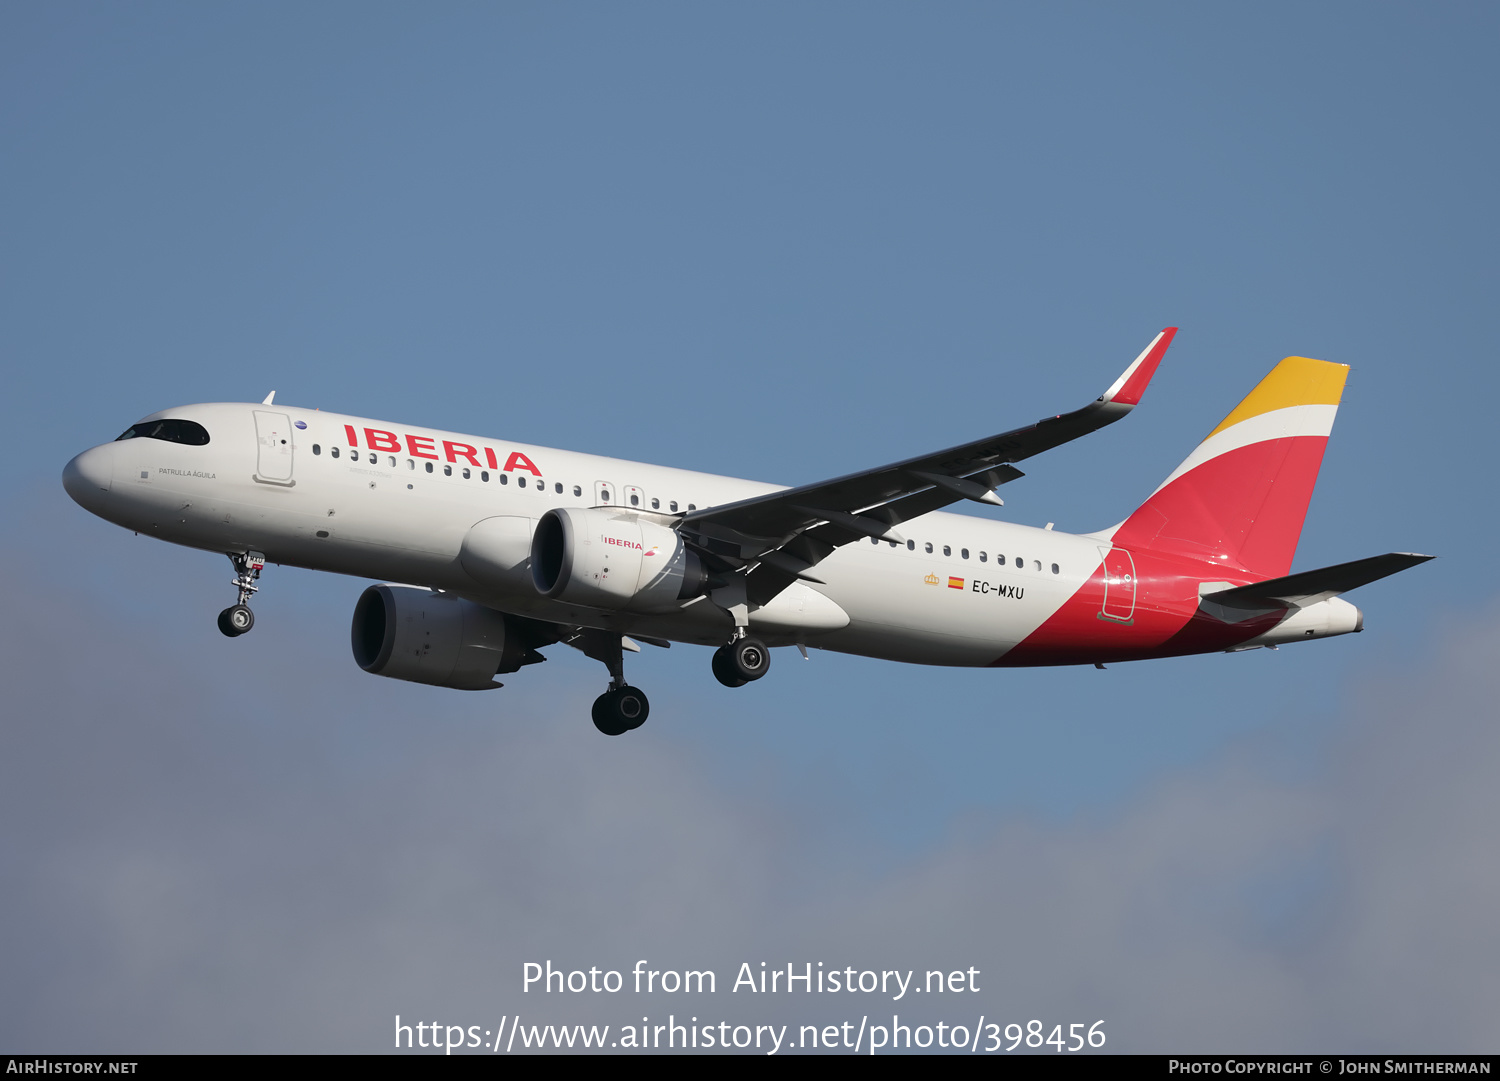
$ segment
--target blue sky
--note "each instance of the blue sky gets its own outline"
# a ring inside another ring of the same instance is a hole
[[[1481,777],[1497,763],[1488,662],[1496,594],[1486,575],[1495,374],[1495,10],[1487,5],[479,5],[14,5],[0,16],[5,203],[0,318],[18,466],[1,474],[13,697],[8,865],[25,880],[0,957],[44,986],[7,981],[0,1044],[65,1049],[383,1050],[393,1012],[502,1013],[518,1004],[520,963],[545,946],[569,964],[674,952],[685,964],[823,954],[1004,969],[991,1009],[1121,1017],[1120,1050],[1334,1047],[1347,1050],[1490,1049],[1498,986],[1462,958],[1496,958],[1492,838],[1500,809]],[[1121,520],[1279,358],[1296,353],[1354,365],[1295,566],[1302,569],[1397,549],[1440,559],[1358,593],[1367,633],[1299,648],[1082,670],[946,671],[779,652],[769,679],[734,694],[712,682],[706,650],[649,651],[629,663],[654,708],[634,742],[600,740],[586,721],[603,669],[565,651],[479,697],[373,680],[348,658],[347,618],[363,582],[279,568],[267,574],[254,635],[229,643],[212,626],[229,593],[227,561],[133,537],[74,508],[57,481],[67,458],[168,404],[262,398],[791,484],[831,476],[1028,422],[1090,401],[1164,325],[1183,327],[1143,405],[1123,424],[1032,461],[995,516],[1082,532]],[[1456,880],[1443,902],[1379,903],[1359,888],[1406,872]],[[1366,992],[1368,941],[1408,943],[1381,971],[1445,1011]],[[301,1001],[291,988],[321,988],[322,1025],[288,1009],[247,1027],[233,1021],[256,1001]],[[999,940],[1044,923],[1068,959],[1011,957]],[[1410,820],[1361,802],[1369,788],[1407,792]],[[237,836],[239,857],[196,861],[205,834]],[[373,942],[426,941],[437,924],[449,931],[371,967]],[[1473,933],[1451,956],[1422,937],[1436,925]],[[283,887],[269,909],[241,890],[240,874]],[[382,865],[341,868],[314,839]],[[417,840],[436,833],[453,846],[447,863]],[[1296,1000],[1324,1027],[1278,1011]]]

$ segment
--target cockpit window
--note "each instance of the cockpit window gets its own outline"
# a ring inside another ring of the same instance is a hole
[[[126,430],[116,441],[121,441],[136,438],[151,438],[194,446],[201,446],[209,443],[209,434],[203,426],[192,421],[179,419],[166,419],[141,422]]]

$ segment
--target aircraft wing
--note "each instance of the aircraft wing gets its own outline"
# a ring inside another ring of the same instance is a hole
[[[894,526],[966,498],[999,505],[994,489],[1023,475],[1012,464],[1100,429],[1126,415],[1139,401],[1176,332],[1176,327],[1163,329],[1104,394],[1083,408],[980,440],[829,480],[689,513],[678,526],[683,537],[726,574],[745,570],[747,600],[762,605],[799,578],[818,582],[808,571],[840,545],[872,537],[902,541]]]

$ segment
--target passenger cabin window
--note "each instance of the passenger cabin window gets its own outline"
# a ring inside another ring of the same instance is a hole
[[[573,485],[573,493],[574,497],[581,497],[582,493],[581,485]]]
[[[116,441],[121,441],[136,438],[149,438],[189,445],[200,446],[209,444],[209,436],[204,426],[188,420],[172,419],[141,422],[127,429]]]
[[[934,547],[932,542],[925,542],[925,552],[929,554],[933,553]]]
[[[969,556],[969,550],[966,548],[960,550],[961,558],[968,560]]]
[[[508,485],[509,475],[503,472],[499,474],[498,479],[499,483],[503,485]]]
[[[678,504],[676,500],[669,502],[669,508],[671,512],[675,513],[678,509]]]
[[[426,472],[431,473],[434,471],[433,463],[429,462],[425,462],[425,468]]]
[[[445,464],[443,468],[443,472],[445,476],[450,476],[451,478],[453,472],[451,464]]]
[[[564,488],[563,484],[559,482],[554,485],[555,493],[560,495],[564,493]]]
[[[944,556],[951,556],[951,546],[947,545],[944,545],[942,551]]]
[[[321,449],[319,444],[313,444],[312,451],[315,456],[319,456],[321,453]]]
[[[654,496],[651,500],[651,505],[653,510],[658,510],[660,506],[660,499]]]
[[[907,543],[908,550],[915,550],[915,540],[909,540],[905,543]]]
[[[1051,572],[1055,575],[1060,573],[1058,564],[1054,563],[1051,566]]]
[[[340,448],[336,446],[330,448],[330,453],[331,457],[336,458],[340,457]]]
[[[524,488],[527,486],[527,478],[524,476],[518,476],[517,479],[518,486]]]
[[[986,552],[981,550],[978,554],[979,562],[987,562],[987,556]]]
[[[481,471],[480,476],[481,481],[487,483],[490,479],[490,475],[488,471]]]

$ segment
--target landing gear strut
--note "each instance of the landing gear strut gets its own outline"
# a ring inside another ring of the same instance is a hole
[[[595,726],[604,735],[617,736],[640,727],[649,716],[649,702],[645,693],[625,683],[623,672],[622,637],[618,632],[586,629],[563,641],[605,665],[610,673],[609,689],[594,702],[591,715]]]
[[[763,677],[769,669],[770,657],[767,647],[757,639],[749,637],[739,637],[717,650],[712,657],[712,670],[719,682],[728,687],[738,687]]]
[[[247,604],[248,600],[258,589],[256,582],[265,564],[265,558],[262,553],[250,551],[241,553],[227,553],[236,570],[236,578],[232,581],[238,591],[238,600],[236,604],[222,611],[217,620],[220,631],[228,637],[237,637],[251,630],[254,624],[254,616]]]

